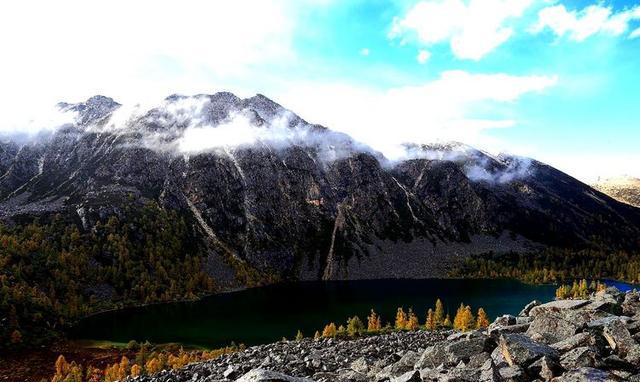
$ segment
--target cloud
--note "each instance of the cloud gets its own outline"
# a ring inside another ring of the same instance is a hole
[[[640,6],[618,12],[614,12],[611,7],[600,5],[591,5],[586,7],[581,10],[567,10],[563,4],[546,7],[539,11],[537,23],[530,28],[530,32],[536,34],[548,29],[552,31],[556,36],[561,37],[568,35],[571,40],[579,42],[597,34],[607,34],[613,36],[619,36],[626,33],[630,22],[636,19],[640,19]],[[632,31],[630,38],[636,37]]]
[[[364,48],[360,50],[360,54],[363,56],[368,56],[370,54],[370,50],[368,48]]]
[[[632,33],[630,33],[629,37],[630,39],[634,39],[640,37],[640,28],[636,28]]]
[[[431,56],[431,53],[426,50],[420,50],[416,58],[420,64],[423,64],[427,62]]]
[[[474,74],[462,71],[448,71],[443,73],[436,80],[417,86],[398,87],[387,90],[339,84],[306,84],[277,95],[277,100],[306,119],[329,126],[333,129],[344,132],[382,152],[392,159],[405,153],[400,144],[408,142],[419,143],[456,140],[475,145],[485,146],[492,143],[484,134],[485,130],[510,127],[518,123],[510,117],[501,117],[498,107],[515,102],[524,94],[541,92],[555,85],[559,79],[554,76],[515,76],[501,73],[495,74]],[[492,117],[486,118],[486,111],[490,111]],[[476,110],[484,110],[482,114]]]
[[[423,0],[414,5],[403,16],[395,18],[389,35],[390,39],[399,39],[405,42],[416,39],[419,44],[429,46],[440,43],[449,43],[452,51],[457,58],[464,59],[479,60],[509,39],[513,35],[513,30],[509,25],[510,20],[521,16],[526,9],[530,6],[533,0],[473,0],[466,2],[459,0]]]
[[[224,81],[237,83],[253,74],[257,67],[277,64],[282,62],[295,63],[296,54],[292,46],[298,16],[307,4],[314,5],[318,0],[297,1],[285,0],[263,1],[239,0],[227,1],[187,0],[179,3],[170,0],[112,1],[101,3],[79,0],[44,1],[40,0],[26,0],[17,2],[1,2],[0,8],[0,48],[2,55],[0,62],[0,104],[4,106],[0,122],[0,131],[11,129],[8,125],[15,117],[56,103],[61,100],[78,101],[99,93],[114,96],[124,103],[138,102],[146,98],[153,100],[177,92],[189,93],[211,92]]]

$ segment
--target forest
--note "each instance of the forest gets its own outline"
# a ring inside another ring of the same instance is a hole
[[[631,253],[622,251],[612,252],[590,249],[576,251],[565,249],[550,248],[538,253],[513,253],[501,254],[489,253],[468,258],[461,266],[452,272],[452,276],[459,277],[490,278],[516,278],[528,283],[555,283],[578,279],[611,279],[633,283],[640,283],[640,253]]]
[[[215,292],[217,283],[203,270],[204,251],[196,244],[185,220],[175,212],[162,209],[154,201],[141,206],[126,208],[122,213],[123,218],[112,216],[97,222],[91,230],[83,231],[75,224],[57,215],[45,222],[35,222],[22,226],[0,225],[0,317],[4,317],[0,322],[0,348],[33,346],[50,341],[60,335],[69,324],[82,317],[103,310],[131,305],[196,298],[200,295]]]

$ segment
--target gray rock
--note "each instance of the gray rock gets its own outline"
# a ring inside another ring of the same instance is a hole
[[[560,363],[562,367],[568,370],[583,367],[596,367],[598,362],[597,359],[597,352],[593,348],[589,347],[578,347],[563,354],[560,359]]]
[[[527,370],[529,375],[536,375],[542,380],[547,382],[560,374],[562,370],[560,366],[556,360],[549,357],[544,356],[537,360],[529,366]]]
[[[567,310],[572,310],[580,308],[585,306],[589,304],[591,300],[579,300],[558,300],[539,305],[532,308],[529,313],[530,316],[535,317],[540,314],[544,312],[550,311]]]
[[[587,332],[582,332],[561,341],[551,344],[550,346],[555,349],[561,352],[566,352],[570,350],[574,349],[578,347],[591,345],[593,341],[591,334]]]
[[[412,370],[405,373],[400,376],[391,378],[391,382],[420,382],[422,381],[420,372],[417,370]]]
[[[305,378],[299,378],[288,376],[284,374],[272,371],[261,369],[254,369],[242,376],[237,382],[313,382],[312,380]]]
[[[616,382],[624,380],[609,372],[593,368],[586,367],[568,371],[561,376],[553,379],[554,382]]]
[[[553,359],[557,359],[558,355],[557,351],[549,346],[544,344],[535,342],[530,338],[522,334],[509,334],[501,336],[499,345],[502,353],[507,363],[511,366],[520,366],[525,367],[543,356],[547,356]]]
[[[632,337],[622,320],[618,319],[619,320],[613,320],[609,322],[604,326],[603,333],[604,338],[606,339],[612,349],[623,358],[627,358],[631,362],[636,362],[640,361],[640,346]]]
[[[542,304],[541,302],[537,300],[534,300],[529,303],[522,309],[518,315],[520,317],[525,317],[529,316],[530,311],[535,307],[540,305]]]
[[[521,367],[516,365],[517,366],[511,366],[503,368],[499,370],[501,381],[510,382],[521,382],[528,381],[528,378],[525,372]]]
[[[501,380],[501,376],[498,367],[494,364],[493,360],[489,359],[483,365],[480,369],[481,373],[480,374],[480,382],[496,382]]]

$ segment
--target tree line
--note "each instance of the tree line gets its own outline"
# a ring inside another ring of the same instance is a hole
[[[382,317],[372,309],[366,320],[366,325],[357,315],[347,319],[346,325],[337,325],[333,322],[328,323],[323,329],[315,332],[314,338],[337,338],[356,337],[368,334],[388,333],[395,331],[403,331],[452,329],[460,331],[466,331],[487,328],[489,324],[489,319],[484,309],[480,307],[474,317],[471,306],[461,303],[456,312],[453,321],[448,313],[445,313],[444,306],[441,300],[437,299],[434,307],[427,310],[422,322],[411,307],[406,312],[402,306],[397,309],[394,321],[383,323]],[[296,339],[304,338],[303,332],[297,331]]]
[[[613,279],[633,283],[640,283],[640,253],[631,253],[623,251],[611,252],[591,249],[578,251],[566,249],[550,248],[538,253],[514,253],[496,254],[492,252],[485,254],[468,258],[461,266],[452,272],[452,276],[461,277],[490,278],[514,278],[534,284],[563,282],[576,279]]]

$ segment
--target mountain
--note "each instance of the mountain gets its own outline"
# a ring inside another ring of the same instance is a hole
[[[640,207],[640,179],[626,176],[616,178],[600,179],[592,186],[596,189],[622,202],[629,204],[633,206]]]
[[[225,92],[211,95],[169,96],[156,107],[127,109],[109,97],[95,96],[79,104],[59,103],[60,111],[74,115],[73,122],[59,127],[53,133],[25,142],[1,141],[0,150],[0,219],[9,227],[21,227],[35,221],[45,224],[61,220],[88,235],[99,231],[114,217],[124,224],[128,240],[141,241],[149,233],[137,232],[132,221],[138,212],[150,204],[184,222],[191,252],[202,255],[202,268],[221,285],[242,285],[239,274],[254,273],[282,279],[345,279],[443,276],[465,256],[487,252],[534,251],[544,247],[634,249],[640,244],[640,210],[618,201],[539,161],[505,155],[495,156],[458,143],[424,145],[406,144],[407,159],[394,162],[348,136],[308,122],[263,95],[243,99]],[[94,247],[91,268],[113,264],[119,252]]]

